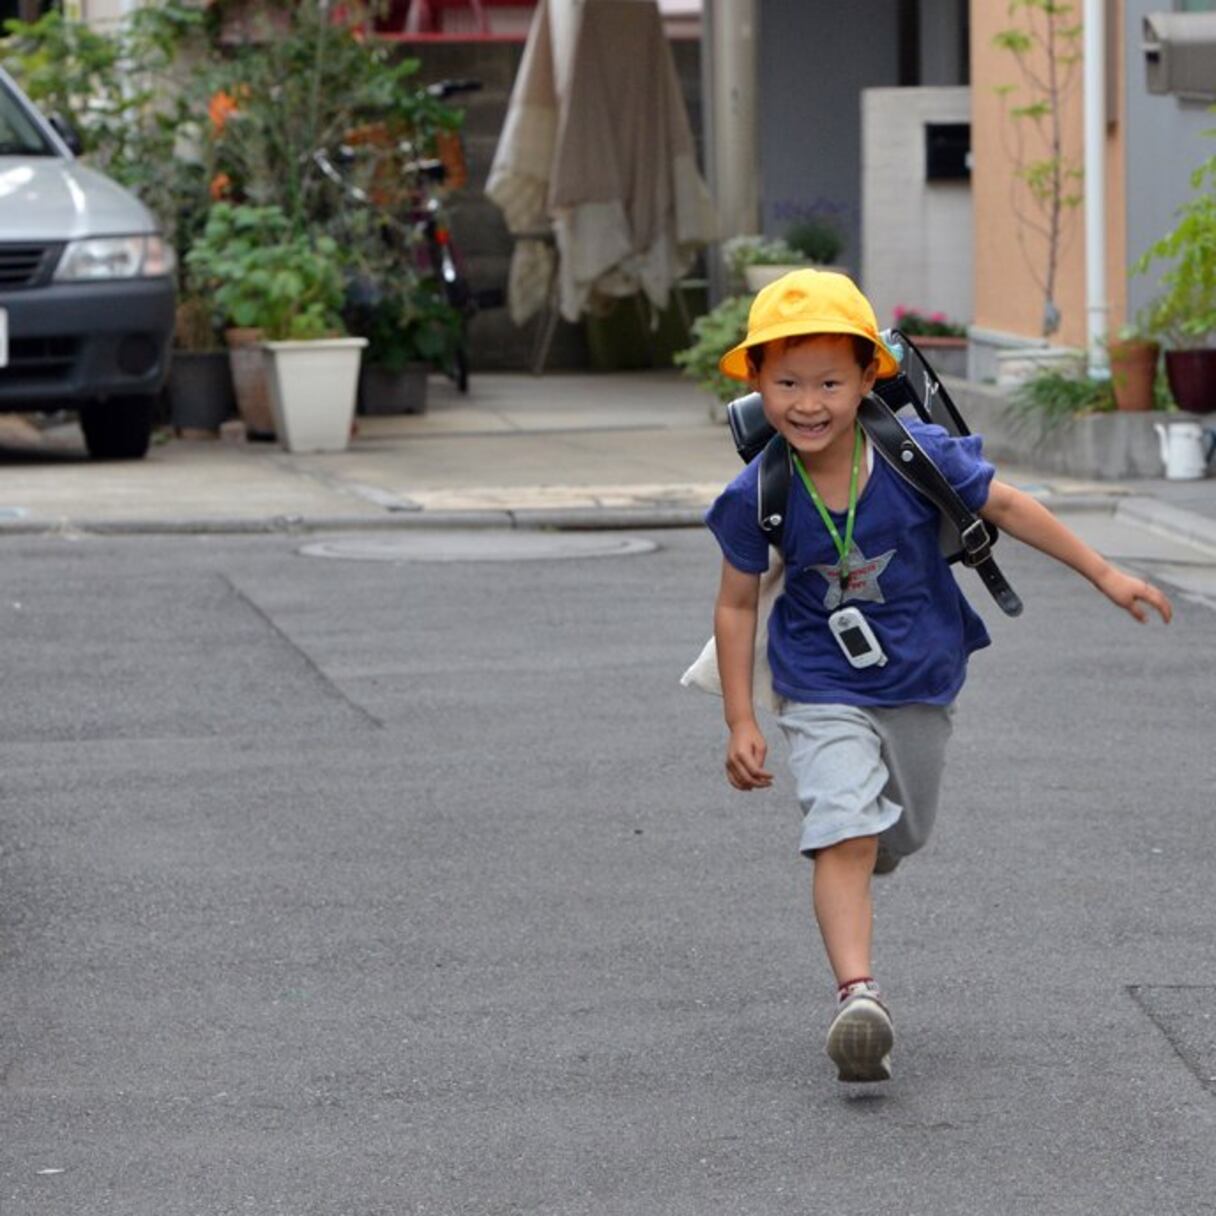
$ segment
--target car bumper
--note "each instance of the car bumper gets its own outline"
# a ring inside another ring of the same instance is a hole
[[[65,284],[0,293],[0,306],[8,313],[9,363],[0,370],[0,410],[16,411],[54,408],[116,395],[158,393],[167,374],[175,304],[174,287],[170,279],[145,279],[105,283]]]

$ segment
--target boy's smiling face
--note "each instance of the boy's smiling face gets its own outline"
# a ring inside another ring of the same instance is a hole
[[[752,389],[762,394],[766,418],[804,460],[819,463],[841,451],[852,451],[855,420],[861,399],[872,390],[879,367],[874,360],[865,369],[859,365],[853,339],[847,335],[823,334],[766,344],[759,369],[754,370],[749,382]]]

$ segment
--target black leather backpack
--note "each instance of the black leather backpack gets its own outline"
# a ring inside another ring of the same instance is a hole
[[[966,436],[971,431],[923,354],[908,337],[896,329],[882,334],[887,347],[903,354],[899,374],[880,382],[861,404],[857,418],[875,450],[906,483],[937,507],[942,516],[941,547],[946,559],[974,568],[1002,611],[1011,617],[1022,613],[1022,603],[991,556],[998,531],[969,509],[939,469],[903,425],[896,411],[910,406],[923,421],[941,425],[951,435]],[[759,521],[771,544],[780,549],[793,472],[789,446],[765,419],[760,393],[752,393],[730,402],[727,408],[730,429],[738,454],[746,462],[761,454],[758,482]]]

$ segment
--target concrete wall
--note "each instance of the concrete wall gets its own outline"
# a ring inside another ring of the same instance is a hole
[[[970,184],[965,181],[926,182],[925,123],[966,123],[970,116],[969,88],[920,88],[916,89],[867,89],[862,99],[862,281],[882,325],[890,324],[895,306],[945,312],[952,321],[967,323],[972,317],[972,214]]]
[[[1127,218],[1124,251],[1128,266],[1173,225],[1175,208],[1192,195],[1189,173],[1216,150],[1216,140],[1201,133],[1216,126],[1216,117],[1204,105],[1147,93],[1140,33],[1144,14],[1170,9],[1168,0],[1126,0],[1126,35],[1123,56],[1126,90],[1126,131],[1128,175],[1126,184]],[[1128,307],[1132,315],[1152,299],[1161,267],[1158,263],[1148,275],[1132,277],[1128,283]]]
[[[951,396],[974,432],[983,435],[985,456],[993,460],[1086,479],[1159,478],[1165,473],[1155,426],[1169,419],[1194,419],[1198,416],[1186,414],[1166,415],[1158,411],[1104,413],[1081,416],[1045,434],[1037,422],[1022,416],[1013,408],[1009,396],[995,388],[961,380],[943,380]]]

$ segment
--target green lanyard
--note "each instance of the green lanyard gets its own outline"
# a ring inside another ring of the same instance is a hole
[[[861,426],[857,424],[855,432],[845,536],[843,540],[822,499],[796,452],[792,452],[793,462],[840,556],[840,587],[842,592],[847,591],[849,582],[848,562],[852,544],[857,502],[857,491],[863,446]]]

